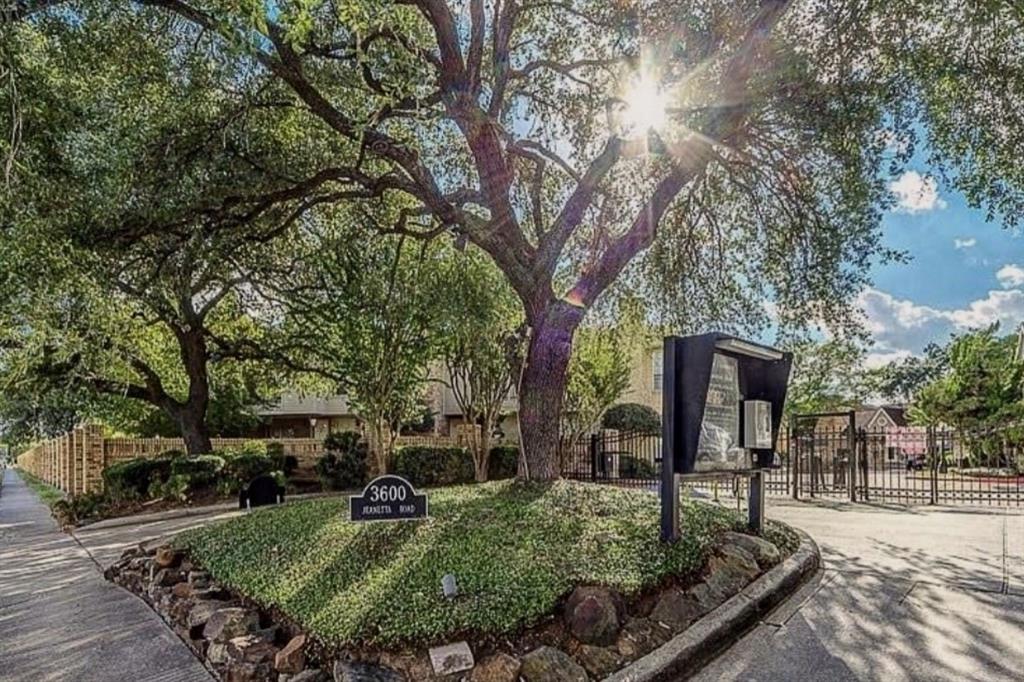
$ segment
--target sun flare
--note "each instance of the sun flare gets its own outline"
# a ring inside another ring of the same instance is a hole
[[[645,134],[652,130],[658,130],[664,127],[667,121],[667,99],[655,80],[645,75],[636,79],[624,93],[622,99],[624,105],[621,116],[621,121],[625,130],[637,134]]]

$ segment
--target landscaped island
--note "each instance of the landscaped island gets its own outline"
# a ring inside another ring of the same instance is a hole
[[[304,652],[328,672],[334,659],[397,667],[421,665],[419,672],[403,670],[409,680],[427,673],[426,647],[466,640],[478,663],[499,657],[510,665],[544,667],[557,677],[574,671],[608,672],[653,649],[744,586],[762,570],[798,545],[795,533],[784,526],[769,523],[768,542],[735,533],[743,524],[742,516],[718,506],[692,501],[683,505],[683,540],[669,546],[658,541],[658,498],[650,492],[563,481],[545,484],[504,481],[430,490],[430,519],[419,522],[351,524],[346,498],[318,499],[267,509],[182,534],[174,545],[184,556],[167,560],[174,550],[163,550],[167,571],[147,584],[136,585],[161,612],[186,619],[178,628],[226,678],[226,666],[252,663],[235,636],[264,634],[265,673],[271,674],[275,651],[301,632]],[[224,634],[219,623],[209,633],[210,599],[219,599],[261,612],[251,625]],[[131,587],[133,570],[140,570],[148,559],[133,552],[113,571],[115,580]],[[442,577],[455,575],[459,595],[449,599],[442,593]],[[530,651],[543,650],[542,661],[530,659]],[[281,631],[265,634],[270,621]],[[230,645],[241,662],[231,660]]]

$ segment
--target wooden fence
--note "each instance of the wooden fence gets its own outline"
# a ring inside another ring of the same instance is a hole
[[[184,450],[183,440],[174,438],[104,438],[100,425],[86,424],[60,436],[38,443],[17,457],[19,468],[72,496],[85,493],[103,491],[102,470],[115,463],[135,458],[150,458],[170,450]],[[314,438],[279,438],[275,439],[215,438],[211,441],[214,450],[232,448],[257,440],[281,444],[286,454],[297,457],[300,469],[311,470],[317,459],[323,452],[323,440]],[[397,438],[396,447],[419,445],[438,447],[452,447],[466,445],[466,438],[461,434],[457,436],[404,436]]]

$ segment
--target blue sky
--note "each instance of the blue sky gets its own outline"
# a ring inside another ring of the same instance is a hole
[[[943,341],[952,333],[1000,321],[1005,331],[1012,331],[1024,318],[1024,237],[1003,227],[1000,221],[986,222],[984,210],[970,208],[960,194],[938,186],[928,175],[926,165],[917,163],[889,185],[898,199],[898,206],[883,219],[883,232],[885,245],[906,252],[912,260],[908,263],[876,264],[872,271],[873,285],[860,295],[860,303],[875,342],[868,364],[879,364],[889,359],[919,352],[929,341]]]

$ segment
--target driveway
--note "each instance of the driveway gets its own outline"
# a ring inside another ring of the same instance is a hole
[[[832,682],[850,680],[946,680],[987,682],[1024,679],[1024,508],[884,507],[861,504],[800,503],[771,499],[768,515],[805,530],[819,545],[825,565],[816,578],[694,678],[703,682],[726,680],[818,680]]]

